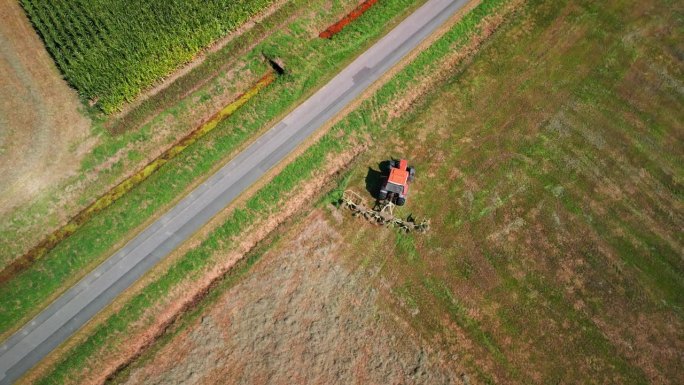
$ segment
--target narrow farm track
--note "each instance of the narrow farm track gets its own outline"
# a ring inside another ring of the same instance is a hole
[[[15,381],[64,341],[150,269],[193,234],[272,168],[278,164],[320,127],[337,114],[466,4],[468,0],[429,0],[384,37],[361,55],[328,83],[197,188],[69,290],[0,346],[0,384],[9,384]]]

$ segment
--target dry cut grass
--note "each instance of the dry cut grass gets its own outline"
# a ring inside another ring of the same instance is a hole
[[[0,5],[0,14],[3,21],[0,25],[0,120],[0,216],[9,220],[9,214],[17,207],[28,202],[47,187],[77,172],[81,159],[91,144],[83,142],[89,131],[90,122],[79,111],[81,105],[75,92],[68,87],[18,4],[12,1],[3,1]]]

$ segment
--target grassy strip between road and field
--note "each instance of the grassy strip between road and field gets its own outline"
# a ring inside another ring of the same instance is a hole
[[[43,384],[59,384],[70,381],[87,372],[87,367],[116,349],[122,341],[120,336],[129,334],[134,324],[146,324],[146,310],[161,301],[180,283],[198,279],[204,270],[220,258],[219,254],[233,248],[244,230],[268,217],[288,195],[294,192],[300,183],[315,176],[316,170],[322,167],[328,158],[347,149],[349,144],[368,139],[368,134],[377,139],[382,133],[381,127],[392,119],[386,111],[391,102],[404,95],[406,90],[419,79],[436,70],[436,62],[467,43],[471,36],[479,32],[479,24],[483,18],[496,12],[505,4],[506,0],[495,0],[482,3],[464,17],[438,40],[420,54],[359,107],[336,124],[303,154],[285,167],[274,179],[248,199],[245,204],[234,209],[222,225],[212,232],[201,244],[178,259],[160,277],[137,293],[117,311],[96,327],[84,341],[67,352],[63,357],[38,383]],[[358,32],[350,28],[339,35],[339,40],[348,39]],[[383,12],[382,7],[378,6],[377,13]]]
[[[219,123],[214,130],[179,154],[147,179],[90,220],[71,236],[59,244],[44,257],[10,281],[0,285],[0,335],[4,338],[34,316],[51,301],[109,256],[140,228],[191,190],[196,183],[216,169],[259,133],[272,124],[327,81],[347,63],[400,21],[422,2],[413,0],[389,0],[374,7],[350,25],[334,41],[312,37],[308,30],[310,19],[295,21],[256,46],[248,55],[247,61],[263,63],[262,55],[281,58],[289,68],[289,72],[275,81],[236,113]],[[334,10],[345,12],[340,3],[333,3]]]
[[[45,255],[60,242],[74,233],[92,217],[106,208],[149,177],[161,167],[199,139],[203,137],[214,129],[222,121],[234,113],[265,87],[272,83],[276,77],[275,72],[269,71],[249,89],[235,100],[224,107],[206,122],[198,127],[140,170],[123,181],[98,199],[70,220],[63,226],[55,231],[24,255],[14,261],[0,272],[0,284],[7,281]]]

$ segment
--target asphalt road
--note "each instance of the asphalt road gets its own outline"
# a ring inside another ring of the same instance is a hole
[[[339,112],[464,5],[468,0],[430,0],[417,10],[348,66],[328,83],[182,200],[51,304],[0,346],[0,384],[10,384],[15,381],[86,323],[140,277],[198,230],[266,172],[281,161],[316,130]]]

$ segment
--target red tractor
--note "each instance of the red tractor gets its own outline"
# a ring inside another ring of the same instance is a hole
[[[407,160],[403,159],[401,160],[391,160],[389,163],[389,174],[384,180],[378,195],[378,200],[388,200],[399,206],[401,206],[405,204],[408,193],[408,184],[414,180],[415,174],[415,170],[413,167],[409,166]]]

